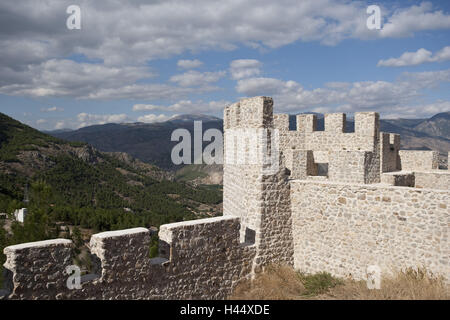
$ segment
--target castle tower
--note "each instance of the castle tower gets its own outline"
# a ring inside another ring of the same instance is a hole
[[[241,241],[255,244],[257,252],[253,265],[253,270],[257,271],[259,267],[273,262],[293,264],[293,251],[290,200],[290,187],[287,180],[288,176],[283,164],[283,156],[279,148],[279,135],[273,124],[273,100],[268,97],[255,97],[242,100],[224,109],[224,215],[236,216],[240,217],[241,225]]]

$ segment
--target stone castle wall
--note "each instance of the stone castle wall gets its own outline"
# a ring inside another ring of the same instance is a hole
[[[312,161],[316,164],[328,164],[328,180],[341,181],[352,183],[373,183],[380,182],[380,149],[379,114],[372,112],[356,112],[355,117],[355,131],[350,133],[345,132],[346,122],[346,115],[342,113],[325,114],[324,121],[324,131],[317,131],[317,117],[313,114],[302,114],[296,116],[297,130],[289,130],[289,114],[274,114],[274,127],[279,130],[280,140],[280,151],[286,154],[292,154],[293,150],[312,150]],[[307,175],[317,175],[318,169],[311,168]]]
[[[317,131],[317,116],[313,114],[302,114],[296,116],[297,126],[296,130],[289,130],[289,114],[278,114],[274,115],[274,127],[281,132],[281,150],[292,148],[298,149],[313,150],[314,152],[335,151],[347,150],[350,151],[374,151],[379,133],[379,117],[377,113],[373,112],[357,112],[355,115],[355,132],[347,133],[345,129],[346,118],[345,114],[341,113],[326,114],[324,120],[324,131]]]
[[[81,289],[69,290],[66,285],[68,275],[64,269],[72,263],[72,242],[61,239],[5,247],[6,290],[3,294],[10,299],[225,299],[240,280],[251,277],[270,263],[288,264],[307,273],[326,271],[338,276],[352,275],[356,279],[365,279],[368,265],[377,265],[387,272],[393,268],[424,267],[450,280],[449,210],[450,206],[450,171],[437,169],[437,153],[428,151],[400,151],[400,135],[379,132],[379,117],[376,112],[355,113],[355,132],[345,132],[345,114],[325,114],[325,131],[316,131],[316,115],[298,115],[296,130],[289,130],[289,115],[273,115],[273,100],[268,97],[246,98],[224,109],[224,216],[162,225],[159,232],[160,244],[160,257],[149,259],[150,231],[144,228],[105,232],[91,236],[90,248],[94,263],[94,273],[83,277]]]
[[[163,243],[167,244],[167,252],[162,252],[163,257],[149,259],[150,233],[148,229],[140,228],[108,232],[93,235],[90,242],[91,252],[97,264],[97,273],[82,277],[82,288],[69,290],[65,282],[69,277],[65,268],[72,264],[72,241],[64,239],[59,239],[16,245],[5,248],[7,277],[5,281],[9,299],[223,299],[228,296],[237,282],[250,274],[255,251],[255,245],[239,242],[239,219],[234,217],[217,217],[186,222],[169,224],[161,226],[160,236]]]
[[[296,180],[291,182],[293,228],[295,252],[294,258],[295,268],[309,272],[327,271],[337,276],[352,276],[358,279],[365,279],[366,268],[370,265],[378,265],[385,273],[395,268],[424,266],[430,271],[450,278],[450,232],[449,217],[450,199],[448,191],[387,186],[348,184],[329,182],[321,182],[311,183],[306,181]]]
[[[443,169],[439,169],[439,153],[435,151],[403,150],[398,150],[397,165],[397,171],[393,170],[383,171],[381,181],[386,184],[397,186],[408,186],[418,188],[424,188],[446,190],[450,190],[450,174],[449,170]]]
[[[400,164],[400,169],[406,171],[428,170],[439,169],[439,153],[436,151],[430,151],[408,150],[399,150]]]
[[[381,173],[387,172],[391,172],[401,170],[401,162],[399,153],[400,147],[400,135],[382,132],[380,135],[381,160]]]
[[[258,271],[260,266],[276,261],[293,265],[293,248],[290,212],[290,187],[281,157],[275,157],[273,162],[267,163],[259,156],[266,151],[275,155],[279,153],[271,138],[264,140],[265,135],[273,133],[273,102],[271,98],[265,97],[255,97],[257,98],[244,99],[226,108],[224,112],[224,143],[225,147],[224,182],[224,216],[236,216],[240,218],[241,224],[241,239],[254,242],[256,247],[256,253],[253,265],[253,271]],[[256,158],[249,157],[250,147],[255,149]]]
[[[435,189],[450,190],[450,172],[447,170],[438,170],[431,172],[414,172],[415,182],[414,186],[417,188],[430,188]]]

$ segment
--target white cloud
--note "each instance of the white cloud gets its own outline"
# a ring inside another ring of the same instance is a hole
[[[392,110],[386,110],[383,114],[383,118],[389,119],[402,118],[426,118],[437,113],[446,112],[450,111],[450,101],[437,100],[435,102],[427,104],[407,105],[403,106],[399,106]]]
[[[262,65],[258,60],[252,59],[240,59],[238,60],[233,60],[230,64],[230,71],[232,78],[236,80],[244,78],[252,77],[260,74],[260,70]]]
[[[214,82],[214,75],[188,73],[176,76],[173,80],[184,88],[175,87],[164,84],[147,84],[142,80],[155,75],[145,67],[153,60],[191,52],[195,53],[210,50],[232,50],[244,46],[255,48],[277,48],[300,41],[306,42],[311,41],[334,45],[346,39],[366,39],[410,36],[420,31],[450,28],[450,15],[435,9],[432,4],[425,2],[418,6],[410,6],[393,11],[390,6],[382,9],[383,16],[386,22],[382,30],[369,30],[366,26],[366,3],[360,1],[332,0],[299,1],[295,0],[250,0],[246,1],[224,0],[199,0],[195,1],[171,0],[148,2],[140,0],[125,2],[113,0],[97,1],[79,0],[77,4],[82,8],[82,29],[78,32],[69,32],[61,22],[68,4],[63,1],[48,0],[44,6],[37,6],[35,0],[25,0],[18,2],[0,1],[0,46],[2,50],[0,57],[0,94],[37,97],[70,97],[96,99],[144,98],[149,99],[184,99],[188,93],[202,93],[214,90],[212,86],[202,87],[205,82]],[[259,76],[258,66],[232,73],[234,79]],[[193,68],[200,65],[200,60],[179,60],[180,68]],[[77,63],[66,59],[73,55],[78,55],[96,63]],[[188,89],[188,85],[201,86],[196,89]]]
[[[129,84],[138,80],[152,77],[154,75],[147,68],[130,66],[124,67],[115,67],[89,63],[78,63],[72,60],[58,59],[52,59],[37,65],[29,65],[25,70],[21,71],[22,75],[26,76],[26,80],[21,81],[13,84],[0,87],[0,93],[13,95],[37,97],[50,96],[74,96],[79,98],[95,96],[95,93],[107,88],[120,89]]]
[[[349,83],[336,83],[328,84],[323,88],[318,88],[310,90],[305,89],[302,85],[294,81],[284,81],[272,78],[252,78],[239,80],[236,87],[237,91],[247,96],[270,95],[274,97],[277,111],[291,112],[310,111],[322,112],[327,111],[353,112],[364,110],[374,110],[384,113],[402,113],[406,115],[410,115],[406,110],[414,110],[420,114],[431,114],[446,104],[429,104],[424,110],[414,109],[415,103],[420,103],[420,99],[423,95],[423,90],[438,86],[442,83],[450,83],[450,69],[448,70],[412,73],[405,73],[395,82],[379,81],[364,81]],[[412,106],[404,110],[404,106]]]
[[[217,90],[217,87],[207,85],[194,88],[173,86],[165,84],[152,83],[150,84],[136,84],[128,85],[118,88],[102,88],[96,91],[92,92],[82,98],[95,99],[134,99],[157,100],[174,100],[185,97],[193,93],[200,94]]]
[[[211,72],[200,72],[191,70],[181,74],[175,75],[170,78],[170,81],[178,84],[183,87],[191,87],[204,86],[209,85],[216,82],[221,78],[225,76],[226,72],[225,71]]]
[[[433,58],[437,61],[441,62],[442,61],[450,60],[450,46],[447,46],[437,52],[436,53]]]
[[[161,107],[155,105],[143,104],[134,104],[132,108],[133,111],[150,111],[157,110]]]
[[[415,5],[409,7],[396,10],[392,15],[387,18],[388,23],[385,23],[380,31],[380,36],[384,38],[395,38],[413,36],[415,32],[429,30],[446,29],[450,29],[450,15],[446,14],[441,11],[433,11],[433,6],[431,2],[422,2],[419,6]]]
[[[225,75],[225,72],[208,72],[202,73],[195,71],[190,71],[173,77],[172,81],[177,83],[181,86],[157,83],[135,83],[136,81],[150,78],[155,76],[147,67],[126,66],[122,67],[88,63],[80,63],[70,60],[64,60],[51,59],[39,65],[29,65],[22,73],[25,79],[19,83],[4,86],[0,86],[0,93],[18,96],[41,97],[75,97],[81,99],[140,99],[173,100],[180,99],[192,93],[202,93],[214,91],[217,87],[209,85]],[[188,88],[189,84],[196,88]]]
[[[174,116],[168,116],[161,114],[158,115],[154,114],[149,114],[142,116],[138,117],[138,122],[150,123],[159,122],[163,122],[168,120],[172,118]]]
[[[58,121],[57,121],[54,127],[54,130],[58,130],[68,128],[68,125],[67,125],[65,120],[60,120]]]
[[[41,108],[41,112],[63,112],[64,110],[64,108],[60,108],[55,106],[53,107],[45,108]]]
[[[191,69],[200,67],[203,63],[199,60],[197,59],[193,59],[195,60],[180,60],[177,62],[177,66],[184,69]]]
[[[86,113],[82,112],[84,113],[79,113],[77,116],[77,122],[76,127],[83,127],[97,124],[116,123],[122,123],[128,121],[130,121],[129,117],[125,114],[108,114],[104,115],[100,114],[92,114]]]
[[[412,66],[421,64],[429,62],[441,62],[445,61],[450,60],[450,46],[447,46],[436,52],[433,56],[432,52],[422,48],[414,52],[406,52],[402,54],[399,58],[392,58],[385,60],[380,60],[377,65],[380,66],[391,67],[395,67]]]
[[[197,101],[183,100],[178,102],[167,107],[167,110],[174,112],[183,113],[216,113],[222,111],[226,105],[230,104],[229,102],[221,100],[219,101],[213,101],[205,102],[201,100]]]
[[[101,59],[107,65],[142,64],[153,59],[169,57],[189,51],[196,52],[206,50],[231,50],[241,46],[277,48],[298,41],[315,41],[327,44],[335,44],[345,39],[353,38],[364,39],[368,38],[409,36],[418,31],[450,28],[450,15],[434,9],[431,3],[425,2],[418,6],[411,6],[393,10],[394,5],[383,7],[382,14],[386,22],[381,31],[368,30],[366,26],[366,12],[367,4],[361,1],[331,0],[300,1],[294,0],[251,0],[245,1],[223,0],[199,0],[195,1],[173,0],[146,2],[141,0],[125,2],[106,0],[99,3],[87,0],[79,0],[77,4],[82,8],[83,23],[81,32],[68,32],[61,24],[61,11],[64,15],[67,4],[61,1],[49,0],[45,6],[37,7],[34,0],[24,0],[19,3],[3,1],[0,5],[2,14],[0,44],[7,54],[0,58],[0,64],[6,66],[26,65],[30,63],[39,63],[52,57],[62,57],[72,53],[83,54],[92,59]]]
[[[206,102],[202,100],[195,101],[189,100],[181,100],[173,104],[165,106],[148,105],[138,104],[133,106],[133,111],[145,111],[143,110],[152,111],[161,111],[183,113],[189,113],[187,114],[196,113],[215,113],[222,112],[225,107],[231,103],[223,100],[216,101],[212,101]]]
[[[244,93],[250,96],[253,96],[261,94],[268,95],[273,95],[280,94],[287,89],[291,89],[300,85],[292,81],[285,82],[281,80],[272,78],[252,78],[239,80],[237,83],[236,90],[240,93]]]
[[[441,83],[450,82],[450,69],[445,70],[435,71],[413,72],[404,72],[400,78],[400,80],[411,85],[415,89],[430,88],[437,88]]]
[[[40,125],[47,123],[47,120],[45,119],[40,119],[36,120],[36,122],[39,126]]]

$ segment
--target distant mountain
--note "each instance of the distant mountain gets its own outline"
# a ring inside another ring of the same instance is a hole
[[[129,208],[139,216],[122,218],[127,220],[120,220],[121,226],[131,222],[157,226],[161,223],[173,222],[188,219],[192,219],[200,206],[215,208],[222,201],[220,192],[173,181],[172,175],[151,164],[145,163],[123,152],[102,152],[83,142],[69,142],[40,132],[0,113],[0,210],[5,210],[9,202],[23,199],[24,187],[28,182],[32,185],[38,183],[48,186],[54,208],[72,208],[76,211],[81,209],[106,210],[123,212],[123,208]],[[103,129],[116,130],[116,125],[98,126]],[[110,216],[108,225],[102,224],[102,228],[115,228],[111,224],[113,220]],[[97,131],[90,127],[85,131],[97,133]],[[123,219],[117,215],[116,219]]]
[[[65,128],[61,129],[53,130],[43,130],[42,132],[47,134],[52,133],[61,133],[73,131],[73,129]]]
[[[415,126],[424,121],[428,119],[407,119],[399,118],[397,119],[393,119],[393,120],[397,126],[407,128],[411,128],[412,130]],[[386,120],[384,121],[388,121],[390,120]]]
[[[445,156],[450,149],[450,136],[434,136],[429,134],[424,131],[415,130],[415,126],[411,127],[406,127],[397,125],[397,120],[381,120],[381,130],[385,132],[397,133],[401,135],[401,148],[408,150],[435,150],[439,152]],[[424,120],[419,123],[424,123],[428,120]],[[422,128],[426,128],[425,123]]]
[[[200,115],[181,115],[166,122],[149,124],[141,123],[96,125],[69,132],[51,132],[51,135],[71,141],[84,141],[103,151],[118,151],[125,152],[142,161],[156,165],[162,168],[175,171],[182,169],[177,176],[182,178],[191,177],[197,180],[208,181],[201,176],[214,174],[214,178],[208,180],[215,181],[221,181],[216,178],[219,167],[213,169],[202,167],[189,167],[184,169],[180,166],[173,165],[171,158],[171,150],[178,142],[170,141],[172,132],[178,128],[187,128],[193,136],[193,121],[198,120],[203,120],[203,130],[214,128],[222,130],[223,126],[223,120],[215,117]],[[401,134],[401,145],[402,149],[438,150],[445,155],[450,148],[450,136],[449,129],[450,125],[449,112],[435,115],[429,119],[381,119],[381,131]],[[323,130],[324,126],[323,114],[314,113],[318,116],[317,130]],[[354,118],[348,118],[346,131],[350,132],[354,130]],[[295,129],[295,116],[290,116],[290,128]]]
[[[179,115],[172,118],[169,121],[173,123],[200,121],[207,122],[214,122],[221,121],[221,119],[217,117],[201,114],[186,114],[182,115]]]
[[[450,138],[450,112],[446,112],[444,113],[440,113],[435,115],[429,119],[423,121],[414,126],[414,130],[421,132],[426,133],[432,136],[437,136],[445,138]]]
[[[223,120],[215,117],[200,115],[183,115],[165,122],[157,123],[136,123],[95,125],[68,132],[50,132],[50,135],[70,141],[80,141],[88,143],[98,149],[107,152],[125,152],[138,159],[147,163],[153,164],[161,168],[168,170],[176,170],[180,168],[172,163],[171,156],[171,151],[174,146],[180,142],[171,140],[172,131],[181,128],[187,129],[191,134],[193,139],[194,121],[198,120],[202,120],[202,127],[204,131],[210,128],[216,128],[222,130],[223,124]]]

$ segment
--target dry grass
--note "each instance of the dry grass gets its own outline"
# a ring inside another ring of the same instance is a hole
[[[350,279],[338,279],[325,272],[309,275],[296,272],[292,267],[272,265],[268,267],[251,281],[247,280],[239,283],[230,299],[279,300],[315,299],[362,300],[450,300],[450,290],[441,277],[436,276],[420,268],[416,270],[410,269],[403,271],[396,272],[394,276],[382,278],[381,289],[368,289],[365,281],[357,281]]]
[[[247,280],[241,282],[236,288],[231,299],[237,299],[246,300],[250,299],[261,300],[286,300],[295,299],[303,293],[305,289],[298,275],[291,267],[285,266],[268,266],[264,272],[258,274],[253,281]]]
[[[325,299],[368,300],[450,300],[450,294],[449,286],[445,284],[444,280],[440,277],[435,276],[424,269],[417,270],[411,269],[395,272],[393,276],[389,276],[382,278],[381,288],[377,290],[369,290],[365,281],[354,281],[349,279],[344,281],[344,285],[333,288],[326,295]]]

